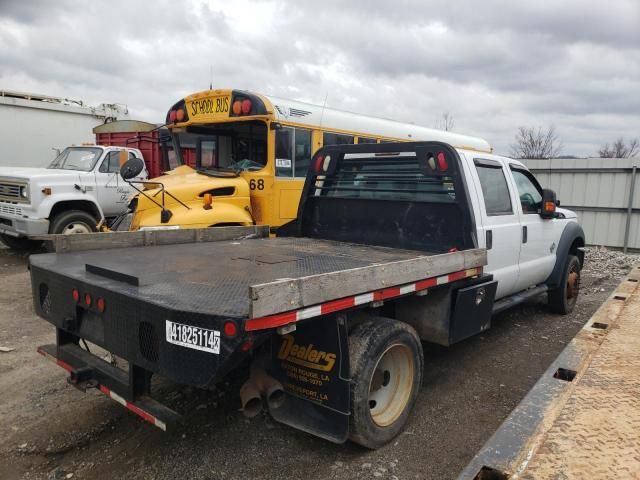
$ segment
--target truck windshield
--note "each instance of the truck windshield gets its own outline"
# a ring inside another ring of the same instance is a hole
[[[225,170],[232,171],[254,171],[262,169],[267,164],[267,128],[265,123],[258,121],[250,121],[221,124],[199,125],[190,126],[179,132],[172,132],[176,150],[180,156],[180,162],[204,172]]]
[[[60,153],[48,167],[50,169],[76,170],[88,172],[93,169],[103,150],[99,148],[83,147],[67,147]]]

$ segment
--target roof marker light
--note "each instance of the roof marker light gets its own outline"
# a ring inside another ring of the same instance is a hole
[[[232,110],[235,115],[240,115],[242,111],[242,102],[239,101],[239,100],[235,100],[232,106]]]

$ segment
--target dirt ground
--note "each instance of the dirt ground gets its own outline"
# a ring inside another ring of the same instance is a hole
[[[188,411],[184,424],[172,433],[163,433],[93,389],[85,394],[66,384],[66,372],[35,353],[36,346],[54,342],[54,328],[34,315],[26,259],[0,247],[0,347],[15,348],[9,352],[0,352],[0,479],[124,478],[139,479],[195,478],[200,479],[346,479],[359,478],[404,479],[448,479],[456,476],[528,391],[548,366],[608,295],[636,259],[599,251],[587,252],[594,261],[584,272],[581,295],[574,313],[563,318],[550,313],[543,304],[536,300],[495,317],[490,331],[449,348],[425,344],[426,362],[425,377],[420,395],[406,431],[393,442],[378,451],[369,451],[352,444],[335,445],[276,423],[265,414],[248,421],[239,411],[238,382],[232,380],[211,393],[173,386],[165,391],[163,401],[181,411]]]

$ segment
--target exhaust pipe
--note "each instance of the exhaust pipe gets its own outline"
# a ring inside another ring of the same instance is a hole
[[[240,389],[240,393],[241,403],[244,415],[248,418],[252,418],[258,415],[262,409],[262,401],[259,390],[252,377],[250,377],[242,386]]]
[[[244,415],[250,419],[258,415],[262,409],[262,398],[263,396],[269,409],[275,409],[281,407],[285,400],[285,393],[281,383],[277,380],[266,373],[264,369],[259,367],[254,363],[251,368],[249,379],[243,384],[240,390],[241,403]]]

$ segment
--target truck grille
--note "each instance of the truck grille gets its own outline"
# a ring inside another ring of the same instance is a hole
[[[27,186],[25,184],[9,182],[0,182],[0,200],[16,201],[21,202],[26,201],[20,195],[20,191],[21,187]]]
[[[18,207],[11,205],[0,203],[0,214],[3,214],[17,216],[21,216],[22,214],[22,209]]]

